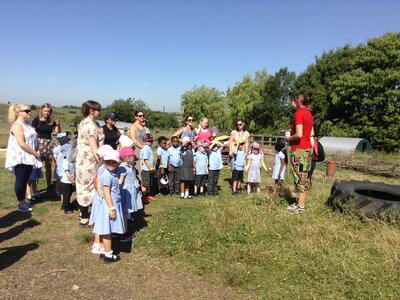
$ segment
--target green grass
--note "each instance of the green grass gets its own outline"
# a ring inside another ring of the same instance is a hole
[[[270,194],[267,189],[273,184],[270,175],[263,174],[263,195],[242,195],[234,197],[230,195],[228,183],[222,179],[228,178],[228,170],[224,169],[220,181],[222,189],[219,197],[203,197],[188,202],[175,197],[161,197],[146,208],[146,212],[152,215],[148,220],[148,226],[138,232],[138,239],[133,242],[134,253],[145,253],[155,259],[172,261],[182,272],[194,272],[214,284],[239,289],[243,295],[261,299],[395,299],[400,297],[398,286],[400,278],[400,228],[398,224],[373,221],[363,222],[354,213],[338,214],[325,204],[334,180],[324,180],[325,165],[320,163],[315,171],[314,186],[308,198],[306,213],[292,215],[286,212],[287,202],[285,198]],[[37,206],[32,214],[41,223],[30,234],[30,239],[39,244],[58,243],[57,238],[50,238],[52,232],[63,231],[70,226],[76,226],[77,220],[67,221],[64,215],[60,222],[59,202],[47,201]],[[0,199],[0,209],[2,213],[16,208],[16,202],[13,190],[14,177],[0,168],[0,179],[3,187]],[[357,179],[399,184],[398,179],[378,177],[337,168],[336,180]],[[85,247],[91,243],[93,238],[90,232],[76,231],[73,239]],[[129,259],[125,257],[120,263],[121,274],[133,266],[129,265]],[[56,263],[60,253],[47,253],[46,260]],[[0,152],[0,163],[5,163]],[[267,157],[267,164],[273,157]],[[292,187],[287,180],[286,187]],[[97,268],[88,264],[87,268]]]
[[[341,215],[333,211],[325,204],[332,182],[322,180],[322,170],[317,170],[314,190],[310,193],[307,212],[299,215],[291,215],[286,212],[287,201],[271,194],[232,197],[225,184],[221,197],[191,201],[178,205],[168,204],[158,218],[141,236],[138,242],[144,251],[150,251],[154,254],[172,258],[180,267],[192,270],[212,281],[239,288],[245,293],[251,291],[262,297],[279,299],[293,297],[301,299],[307,298],[330,299],[350,298],[355,299],[396,297],[400,296],[397,286],[400,275],[398,257],[400,253],[396,246],[400,239],[399,226],[372,221],[363,224],[354,214]],[[338,177],[354,177],[360,179],[366,176],[357,173],[339,170]],[[367,178],[372,181],[380,178]],[[265,182],[272,183],[266,177]],[[227,176],[226,170],[223,177]]]

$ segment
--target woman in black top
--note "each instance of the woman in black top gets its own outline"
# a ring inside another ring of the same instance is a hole
[[[104,142],[104,144],[110,145],[113,149],[117,150],[117,143],[119,138],[121,134],[115,125],[116,123],[116,117],[114,113],[108,112],[107,112],[104,119],[106,124],[102,126],[102,129],[105,137]]]
[[[51,117],[53,111],[52,107],[48,102],[42,105],[40,112],[40,116],[35,118],[32,122],[32,127],[34,127],[38,135],[39,152],[44,163],[46,171],[46,180],[48,190],[51,186],[53,153],[54,144],[52,140],[52,136],[53,130],[56,134],[61,131],[59,120],[57,119],[52,120]]]

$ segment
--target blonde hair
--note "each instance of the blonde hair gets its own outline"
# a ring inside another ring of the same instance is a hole
[[[16,120],[18,116],[18,112],[24,108],[25,107],[31,107],[27,104],[21,103],[17,104],[14,104],[10,105],[8,113],[8,121],[11,125]]]

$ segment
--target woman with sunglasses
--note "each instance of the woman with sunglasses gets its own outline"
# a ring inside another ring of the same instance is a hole
[[[89,207],[92,203],[92,193],[94,186],[94,182],[97,171],[100,165],[100,158],[97,153],[98,148],[104,143],[104,136],[99,126],[97,126],[96,121],[100,115],[101,105],[95,101],[89,100],[82,104],[81,112],[84,118],[80,123],[78,127],[77,151],[76,164],[75,168],[76,172],[76,184],[77,200],[80,206],[81,218],[80,227],[89,227]]]
[[[238,146],[241,142],[245,143],[244,147],[244,151],[247,157],[247,155],[249,150],[250,134],[246,129],[245,123],[242,119],[238,119],[236,123],[236,129],[232,131],[230,135],[229,146],[229,155],[232,156],[236,153]]]
[[[52,175],[52,168],[53,154],[54,144],[52,140],[52,134],[53,132],[57,133],[61,132],[60,123],[58,119],[53,119],[51,118],[53,111],[52,106],[48,103],[44,103],[41,107],[39,116],[32,121],[32,125],[35,129],[38,135],[39,150],[41,154],[41,158],[44,163],[46,171],[45,175],[46,177],[47,189],[51,189]]]
[[[185,123],[184,127],[180,128],[178,131],[173,134],[173,136],[176,136],[180,139],[181,143],[184,137],[188,137],[190,140],[194,141],[196,133],[195,132],[194,127],[193,129],[194,120],[193,116],[189,115],[185,118]]]
[[[144,112],[140,110],[136,111],[135,112],[135,121],[130,127],[129,134],[131,139],[134,143],[135,149],[135,151],[140,158],[140,151],[143,147],[144,146],[143,141],[143,137],[146,133],[150,133],[149,129],[147,127],[146,118]],[[139,172],[141,171],[140,169]]]
[[[232,174],[234,162],[233,160],[234,156],[237,152],[239,145],[244,142],[244,148],[243,148],[245,156],[246,158],[249,151],[250,135],[248,131],[246,129],[245,123],[242,119],[238,119],[236,123],[236,129],[231,132],[229,142],[229,153],[231,164],[231,176]]]
[[[26,191],[27,183],[32,171],[33,167],[37,168],[41,168],[42,164],[40,160],[40,152],[38,151],[37,134],[35,130],[28,122],[31,112],[30,107],[26,104],[18,104],[9,106],[8,119],[9,123],[11,123],[11,129],[7,149],[5,167],[14,173],[15,177],[15,184],[14,188],[17,199],[19,202],[17,210],[23,212],[29,212],[33,210],[32,206],[30,204],[26,199]]]

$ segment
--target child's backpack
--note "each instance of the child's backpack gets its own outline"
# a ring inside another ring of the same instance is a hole
[[[317,140],[318,151],[317,160],[315,161],[320,162],[321,162],[325,160],[325,156],[324,149],[321,143]]]
[[[70,146],[66,154],[67,161],[71,163],[75,163],[76,162],[77,152],[78,152],[77,145],[78,135],[75,135],[71,141],[70,144]]]

